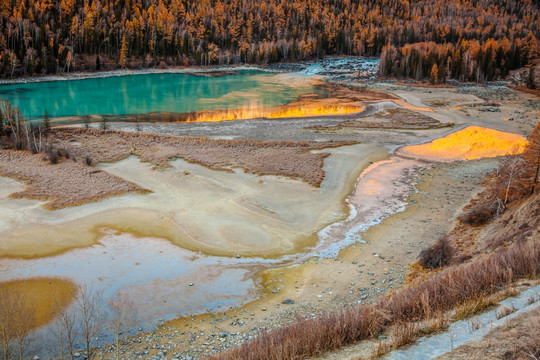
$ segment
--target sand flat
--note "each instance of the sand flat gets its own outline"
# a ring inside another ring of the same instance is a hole
[[[332,155],[325,159],[324,170],[327,175],[320,188],[315,188],[301,181],[279,176],[258,176],[238,170],[231,173],[213,170],[181,160],[173,160],[171,169],[157,170],[133,156],[119,162],[100,165],[100,169],[151,190],[148,195],[130,194],[79,206],[76,210],[62,209],[51,212],[36,206],[36,202],[6,199],[7,203],[13,202],[10,211],[0,210],[6,221],[0,230],[5,239],[0,245],[0,256],[28,258],[53,255],[66,250],[88,246],[97,242],[103,235],[102,229],[107,228],[142,236],[155,236],[164,238],[181,247],[214,255],[275,257],[295,252],[316,242],[315,232],[347,215],[343,201],[350,192],[358,175],[371,162],[387,157],[387,151],[383,146],[359,144],[326,150]]]

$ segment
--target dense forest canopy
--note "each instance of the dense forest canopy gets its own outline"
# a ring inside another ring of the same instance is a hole
[[[0,56],[0,73],[6,77],[87,69],[154,66],[163,62],[169,65],[201,65],[241,63],[265,63],[283,60],[302,60],[336,54],[371,56],[382,56],[381,74],[389,76],[429,77],[436,63],[438,78],[453,76],[466,80],[484,81],[503,76],[510,70],[529,64],[538,57],[540,32],[538,1],[533,0],[319,0],[9,0],[0,0]]]

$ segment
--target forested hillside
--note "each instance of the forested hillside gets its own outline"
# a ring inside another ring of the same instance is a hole
[[[75,69],[95,69],[117,67],[139,67],[154,66],[163,62],[169,65],[201,65],[241,63],[265,63],[283,60],[301,60],[336,54],[375,56],[383,55],[382,75],[423,78],[432,74],[435,63],[438,80],[450,75],[465,80],[481,81],[495,79],[538,58],[540,31],[540,19],[537,0],[378,0],[146,0],[1,0],[0,73],[5,77],[71,71]]]

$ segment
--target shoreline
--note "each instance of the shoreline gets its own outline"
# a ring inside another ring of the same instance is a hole
[[[100,78],[119,77],[125,76],[140,75],[165,74],[192,74],[190,75],[224,72],[226,77],[230,72],[241,71],[249,71],[278,72],[274,70],[270,70],[250,65],[248,66],[240,65],[238,66],[228,66],[213,68],[206,68],[174,67],[161,69],[157,68],[150,68],[130,70],[126,69],[105,71],[89,72],[77,72],[61,75],[46,75],[26,78],[4,79],[0,79],[0,85],[7,85],[35,83],[62,81],[81,80]]]
[[[312,65],[323,64],[341,61],[345,61],[345,70],[341,70],[337,71],[331,67],[328,69],[318,69],[314,72],[306,72],[306,75],[312,76],[321,75],[325,76],[353,74],[358,70],[356,66],[358,62],[372,62],[379,61],[379,58],[373,57],[366,57],[348,56],[344,55],[342,56],[329,56],[322,59],[318,59],[292,62],[280,62],[261,65],[253,64],[222,65],[202,66],[173,66],[162,68],[118,69],[102,71],[81,71],[64,74],[42,75],[38,76],[22,77],[11,79],[0,79],[0,85],[59,81],[76,80],[122,76],[154,74],[194,74],[192,75],[202,74],[202,76],[213,73],[221,73],[225,76],[238,71],[250,71],[252,70],[273,73],[301,73],[308,70]],[[376,74],[372,70],[370,74]]]

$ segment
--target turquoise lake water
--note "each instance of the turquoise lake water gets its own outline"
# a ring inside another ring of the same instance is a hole
[[[308,79],[293,75],[277,74],[258,71],[240,71],[231,75],[216,77],[208,77],[185,74],[174,74],[168,73],[120,76],[79,80],[41,82],[20,84],[0,85],[0,99],[7,100],[20,109],[24,117],[28,119],[41,118],[46,110],[51,117],[94,115],[111,115],[144,114],[155,112],[185,113],[194,111],[280,105],[297,99],[300,95],[317,90]]]

